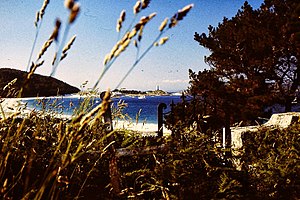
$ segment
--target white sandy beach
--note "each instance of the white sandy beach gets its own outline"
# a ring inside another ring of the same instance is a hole
[[[144,135],[157,135],[158,127],[158,125],[153,123],[136,123],[125,121],[115,121],[113,125],[114,127],[114,129],[124,129],[136,131],[140,132]],[[164,127],[163,128],[163,134],[166,135],[170,135],[171,133],[172,132]]]
[[[27,106],[20,100],[24,100],[25,98],[5,98],[1,99],[1,108],[0,117],[2,118],[7,117],[18,112],[20,112],[21,115],[23,115],[32,111],[25,107]],[[31,98],[26,98],[29,99]],[[4,115],[6,116],[3,116]]]
[[[25,116],[31,113],[33,111],[28,108],[27,108],[26,104],[21,101],[23,100],[36,99],[38,98],[3,98],[1,102],[1,106],[3,110],[1,110],[0,115],[1,118],[5,118],[3,116],[4,113],[5,117],[7,117],[18,112],[20,112],[20,116]],[[157,124],[151,123],[143,123],[141,122],[137,123],[128,121],[124,121],[118,120],[119,121],[114,121],[113,126],[114,129],[125,129],[140,132],[145,135],[156,135],[158,130],[158,128]],[[168,135],[172,132],[164,127],[163,128],[163,133]],[[62,115],[61,117],[68,118],[71,116],[66,116]]]

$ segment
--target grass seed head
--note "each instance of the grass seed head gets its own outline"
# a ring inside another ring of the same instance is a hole
[[[122,27],[122,23],[120,23],[119,19],[117,23],[116,30],[117,32],[121,32],[120,31]]]
[[[182,20],[192,8],[193,8],[194,4],[190,4],[186,6],[180,10],[178,10],[178,11],[171,19],[171,21],[169,25],[169,28],[175,27],[177,25],[178,21]]]
[[[120,19],[123,23],[125,21],[126,17],[126,12],[127,11],[123,10],[122,11],[120,14]]]
[[[39,23],[40,17],[40,12],[38,11],[37,10],[36,15],[35,21],[34,24],[36,28],[37,26],[38,21]]]
[[[17,79],[16,77],[15,79],[14,79],[8,83],[3,87],[3,91],[10,88],[10,87],[16,83]]]
[[[185,17],[189,11],[193,8],[194,5],[192,4],[190,4],[186,6],[180,10],[179,9],[178,16],[177,20],[179,21],[183,19],[183,17]]]
[[[123,11],[120,13],[120,16],[117,22],[117,27],[116,28],[117,32],[120,32],[121,28],[122,28],[122,24],[125,20],[126,16],[126,14],[125,10],[121,10]]]
[[[61,22],[58,18],[57,20],[56,18],[55,27],[49,39],[52,40],[53,38],[56,42],[58,40],[59,30],[60,30]]]
[[[159,31],[162,32],[165,28],[167,24],[169,19],[167,18],[165,18],[163,22],[161,24],[159,28]]]
[[[39,12],[40,15],[39,18],[42,19],[46,9],[49,3],[49,0],[44,0],[42,7]]]
[[[127,41],[126,41],[122,44],[120,50],[121,48],[123,52],[129,45],[131,41],[129,38]]]
[[[42,62],[36,64],[36,67],[39,67],[43,65],[44,64],[44,60],[40,61]]]
[[[163,45],[164,44],[168,41],[169,37],[164,37],[160,39],[159,44],[159,45]]]
[[[150,20],[158,14],[155,12],[153,14],[152,12],[149,16]]]
[[[138,41],[141,41],[143,33],[144,27],[145,26],[141,26],[138,36]]]
[[[149,22],[152,18],[156,16],[156,15],[155,11],[154,13],[152,13],[148,16],[144,16],[140,19],[139,24],[140,22],[143,26],[144,25]]]
[[[133,38],[137,33],[137,32],[136,28],[133,28],[129,35],[129,39]]]
[[[141,1],[142,7],[140,8],[144,9],[148,7],[150,3],[150,0],[143,0]]]
[[[65,54],[62,54],[60,61],[61,60],[62,61],[65,57],[66,59],[67,53],[63,53]]]
[[[37,61],[38,60],[44,55],[44,54],[47,50],[50,45],[52,44],[53,40],[54,39],[50,39],[48,40],[44,43],[42,48],[38,55]]]
[[[110,58],[110,54],[107,54],[104,59],[103,64],[104,66],[110,61],[109,56]]]
[[[77,3],[75,3],[72,8],[71,11],[69,18],[69,23],[72,24],[74,22],[78,15],[80,11],[80,5]]]
[[[52,66],[53,66],[56,60],[57,54],[56,52],[54,55],[54,57],[52,62]]]
[[[129,37],[130,39],[129,35],[130,37],[130,32],[127,32],[123,37],[121,40],[121,41],[118,42],[118,45],[122,45],[122,43],[124,43]]]
[[[119,46],[117,43],[116,46],[115,44],[110,53],[111,55],[112,53],[112,55],[118,50]]]
[[[135,25],[135,29],[138,31],[140,31],[140,29],[148,23],[152,18],[156,16],[156,15],[155,11],[153,14],[152,12],[149,16],[145,16],[141,17],[140,21]]]
[[[131,41],[132,40],[128,39],[127,40],[123,42],[116,52],[114,53],[114,57],[118,57],[122,52],[126,50],[126,49],[129,45]]]
[[[135,15],[139,13],[141,9],[141,2],[142,1],[138,0],[134,6],[133,8],[133,12]]]
[[[122,51],[123,50],[119,49],[114,53],[113,57],[115,57],[115,58],[119,56],[122,52]]]
[[[70,9],[71,11],[75,3],[74,0],[65,0],[64,4],[66,8]]]
[[[76,35],[74,35],[63,49],[62,53],[64,54],[70,49],[74,42],[76,38]]]
[[[137,40],[134,40],[133,43],[135,47],[138,47],[138,44]]]

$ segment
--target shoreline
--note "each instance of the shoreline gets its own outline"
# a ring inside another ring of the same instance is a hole
[[[1,100],[1,108],[0,117],[3,118],[7,117],[14,114],[18,112],[20,112],[20,115],[28,114],[33,110],[26,108],[26,104],[21,100],[29,99],[31,98],[4,98],[2,99]]]
[[[28,115],[35,110],[27,108],[27,104],[21,101],[23,100],[38,99],[36,98],[4,98],[2,99],[1,100],[1,108],[0,117],[2,118],[6,118],[16,113],[20,112],[19,116],[24,116]],[[158,126],[157,123],[138,122],[138,123],[130,121],[117,120],[113,120],[113,127],[115,130],[119,130],[123,129],[127,130],[140,132],[143,135],[157,135],[158,130]],[[165,125],[164,127],[163,125],[163,133],[168,135],[171,134],[171,130],[166,129]],[[71,117],[71,115],[65,115],[57,114],[58,117],[67,119]],[[3,112],[4,114],[6,116],[3,116]],[[43,97],[38,97],[41,98],[45,98]]]
[[[150,135],[157,135],[158,129],[158,125],[154,123],[144,123],[138,122],[140,123],[135,123],[127,121],[122,121],[118,120],[120,121],[113,121],[113,128],[116,130],[122,129],[134,131],[141,132],[143,136]],[[171,134],[171,130],[167,129],[164,124],[163,127],[163,134],[169,135]]]

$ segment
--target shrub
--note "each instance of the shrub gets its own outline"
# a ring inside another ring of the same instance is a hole
[[[286,129],[281,130],[276,128],[264,129],[254,133],[244,133],[243,140],[245,151],[242,160],[244,163],[247,174],[250,187],[250,193],[254,193],[258,199],[296,199],[300,197],[299,188],[300,190],[300,162],[299,158],[300,146],[300,125],[294,125]]]

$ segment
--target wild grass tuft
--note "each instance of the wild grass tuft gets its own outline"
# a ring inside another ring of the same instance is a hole
[[[95,198],[99,199],[112,198],[107,188],[114,187],[111,183],[111,172],[118,167],[116,157],[112,154],[114,147],[128,147],[143,141],[136,133],[127,130],[109,131],[103,117],[111,107],[110,93],[108,89],[103,98],[102,103],[91,108],[92,95],[88,95],[71,118],[64,118],[60,116],[61,105],[51,101],[40,101],[43,110],[33,110],[27,114],[16,112],[8,116],[0,105],[2,116],[0,124],[0,198],[7,199],[58,199],[62,197],[66,199]],[[38,67],[41,67],[44,63],[43,57],[54,42],[57,46],[57,52],[55,53],[50,76],[54,76],[59,64],[67,55],[75,41],[76,35],[67,42],[69,31],[72,25],[78,17],[80,10],[80,4],[73,0],[65,0],[65,6],[69,13],[64,30],[61,30],[61,20],[57,19],[53,31],[43,45],[35,60],[31,61],[47,7],[51,4],[49,0],[45,0],[40,10],[37,12],[35,22],[36,31],[26,71],[28,72],[26,79],[16,97],[22,97],[23,90],[28,87],[28,83]],[[119,85],[120,85],[132,70],[149,51],[155,42],[165,43],[169,38],[162,36],[167,30],[168,19],[164,20],[160,27],[158,36],[145,52],[139,53],[141,42],[144,37],[144,29],[156,15],[156,13],[141,17],[136,21],[143,10],[149,6],[150,0],[137,1],[133,9],[134,16],[131,24],[125,32],[122,26],[126,18],[126,12],[122,11],[118,20],[116,29],[122,36],[106,56],[104,62],[104,68],[98,80],[95,84],[92,92],[95,92],[99,82],[118,57],[124,53],[132,42],[136,43],[137,51],[137,57],[134,63]],[[120,102],[113,110],[113,119],[128,119],[128,115],[123,115],[122,111],[126,106],[125,102]],[[153,184],[152,186],[158,188],[167,198],[168,194],[167,189],[159,184]],[[9,90],[16,80],[12,80],[4,89]],[[139,112],[134,120],[139,121]],[[61,33],[63,39],[58,39]]]

